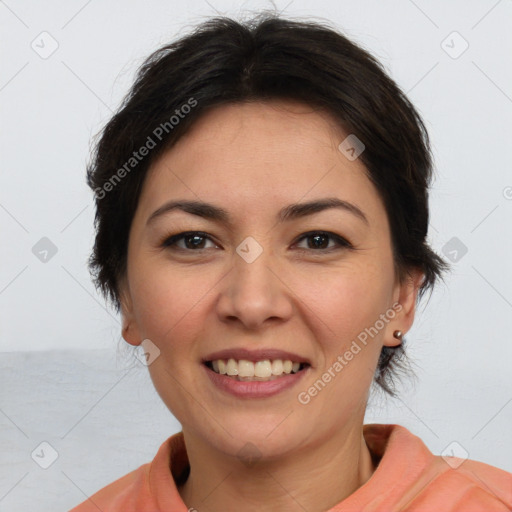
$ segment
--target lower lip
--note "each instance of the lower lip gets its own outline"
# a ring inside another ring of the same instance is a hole
[[[304,375],[309,369],[308,367],[294,374],[286,374],[276,379],[267,381],[240,381],[215,372],[203,364],[202,365],[213,384],[223,391],[240,398],[265,398],[273,396],[292,387],[300,381]]]

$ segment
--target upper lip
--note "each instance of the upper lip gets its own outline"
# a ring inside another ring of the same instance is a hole
[[[255,361],[282,359],[280,360],[290,360],[294,362],[306,363],[310,364],[310,361],[306,358],[297,354],[290,352],[277,349],[267,348],[263,349],[253,350],[242,348],[235,348],[231,349],[226,349],[212,353],[203,358],[203,362],[218,360],[220,359],[225,360],[229,359]]]

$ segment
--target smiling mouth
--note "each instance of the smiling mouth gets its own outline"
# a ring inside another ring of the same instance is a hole
[[[290,360],[275,359],[271,360],[267,359],[255,362],[243,359],[237,360],[231,358],[229,359],[219,359],[211,361],[205,361],[204,363],[211,371],[238,381],[269,381],[278,379],[304,370],[310,366],[308,363],[300,362],[294,362]]]

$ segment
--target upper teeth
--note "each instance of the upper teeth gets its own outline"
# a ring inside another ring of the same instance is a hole
[[[298,372],[300,368],[300,363],[289,360],[283,360],[277,359],[272,361],[265,360],[254,362],[246,360],[236,360],[231,358],[226,361],[222,359],[211,361],[212,365],[214,371],[221,374],[227,374],[228,376],[251,377],[261,377],[263,378],[282,375],[284,371],[287,374]]]

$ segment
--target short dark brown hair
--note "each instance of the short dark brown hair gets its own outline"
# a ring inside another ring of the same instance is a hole
[[[200,116],[213,107],[230,103],[284,99],[296,100],[328,112],[345,133],[354,135],[364,143],[365,149],[360,158],[384,202],[390,225],[395,269],[401,280],[411,268],[420,269],[425,275],[419,295],[432,287],[448,265],[429,247],[426,239],[429,224],[428,191],[432,177],[432,161],[427,131],[417,111],[375,58],[327,24],[315,22],[294,21],[274,15],[264,14],[243,23],[224,17],[209,19],[189,34],[151,54],[139,69],[135,82],[119,109],[102,130],[87,171],[87,183],[95,193],[96,209],[95,222],[96,236],[89,266],[95,285],[120,312],[119,284],[126,272],[128,236],[146,174],[152,163],[176,142]],[[375,376],[375,382],[393,395],[393,375],[404,361],[405,354],[402,345],[397,348],[383,347]]]

